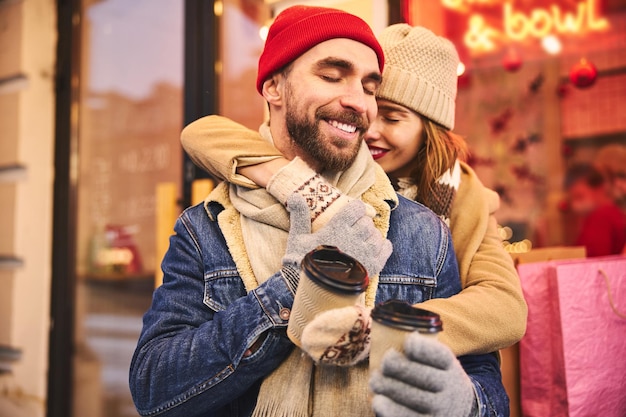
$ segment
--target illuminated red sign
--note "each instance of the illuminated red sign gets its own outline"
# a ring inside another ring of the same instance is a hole
[[[443,6],[451,10],[467,15],[467,29],[463,36],[463,41],[468,48],[475,52],[487,52],[495,49],[504,42],[510,41],[521,42],[532,38],[541,39],[549,35],[566,35],[581,34],[606,30],[609,26],[608,20],[599,15],[597,0],[580,0],[574,9],[570,8],[566,10],[556,3],[541,7],[518,9],[512,1],[492,0],[442,0]],[[481,11],[486,10],[493,10],[494,6],[499,8],[500,18],[494,20],[492,15],[488,16]]]

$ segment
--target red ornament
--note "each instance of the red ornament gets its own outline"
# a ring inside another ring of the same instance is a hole
[[[597,78],[598,72],[595,66],[584,58],[583,58],[571,68],[569,76],[570,80],[575,87],[582,89],[587,88],[593,85]]]
[[[522,59],[517,50],[510,48],[503,58],[502,64],[505,69],[510,72],[515,72],[520,69],[523,63]]]
[[[572,156],[574,151],[572,147],[570,145],[564,144],[562,147],[562,155],[565,157],[570,157]]]
[[[570,91],[570,89],[567,82],[565,81],[564,81],[559,83],[556,90],[557,96],[560,98],[566,98]]]
[[[562,212],[566,212],[570,211],[570,205],[568,201],[564,199],[559,201],[557,206],[558,210]]]

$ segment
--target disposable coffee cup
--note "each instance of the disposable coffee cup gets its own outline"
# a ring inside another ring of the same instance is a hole
[[[410,333],[417,331],[424,337],[437,338],[442,329],[442,323],[439,315],[426,310],[414,307],[405,301],[397,300],[391,300],[375,306],[371,313],[372,320],[370,354],[369,363],[370,373],[380,368],[383,355],[392,347],[402,353],[406,336]]]
[[[302,262],[299,285],[295,297],[287,330],[287,335],[294,344],[301,347],[301,339],[303,328],[320,313],[328,310],[356,305],[363,302],[363,295],[368,285],[369,281],[366,269],[356,260],[332,246],[319,246],[305,256]]]

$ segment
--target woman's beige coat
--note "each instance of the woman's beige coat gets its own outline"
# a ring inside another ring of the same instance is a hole
[[[483,186],[472,169],[467,164],[461,164],[462,170],[461,182],[452,207],[450,227],[459,267],[463,290],[459,294],[447,299],[431,299],[419,305],[424,308],[440,314],[444,324],[444,331],[439,339],[449,346],[457,356],[473,353],[488,353],[507,347],[519,341],[525,332],[527,311],[518,276],[510,256],[504,249],[497,230],[497,224],[494,214],[499,205],[499,198],[497,194]],[[261,138],[259,134],[225,118],[217,116],[208,116],[192,123],[183,130],[181,137],[183,147],[195,164],[221,179],[251,187],[256,187],[250,180],[236,173],[237,167],[266,161],[282,156],[271,144]]]

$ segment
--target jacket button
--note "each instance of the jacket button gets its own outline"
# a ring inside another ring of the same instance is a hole
[[[290,318],[290,314],[291,312],[289,308],[282,308],[279,312],[279,316],[282,320],[286,321]]]

